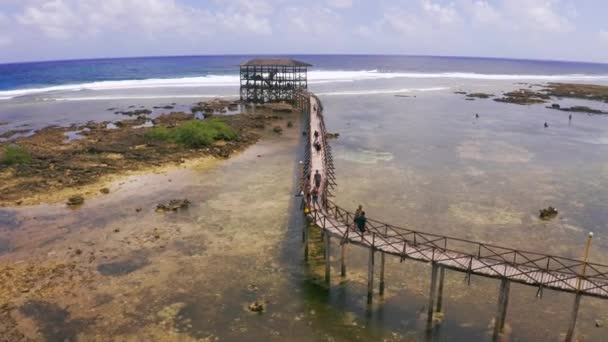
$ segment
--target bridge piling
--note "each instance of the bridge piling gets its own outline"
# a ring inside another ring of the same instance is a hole
[[[427,329],[431,329],[432,325],[434,309],[435,297],[436,292],[437,278],[438,265],[434,262],[432,262],[431,279],[429,296],[429,300],[427,312]]]
[[[310,224],[307,223],[304,228],[303,235],[304,233],[304,258],[305,262],[308,262],[309,256],[309,240],[310,228]]]
[[[330,254],[331,256],[330,249],[331,243],[330,239],[330,235],[326,232],[324,234],[324,243],[325,263],[325,281],[328,285],[330,282],[330,270],[331,272],[330,263]]]
[[[368,304],[372,304],[373,296],[373,289],[374,267],[374,261],[375,253],[373,245],[369,247],[369,251],[368,272],[368,283],[367,298],[367,302]]]
[[[379,291],[379,295],[382,296],[384,295],[385,285],[385,254],[384,252],[380,252],[380,274]]]
[[[504,331],[504,327],[509,299],[510,285],[510,281],[505,278],[501,279],[499,291],[498,308],[495,320],[495,324],[493,334],[493,341],[498,341],[501,333]]]
[[[575,295],[575,299],[571,315],[571,318],[569,327],[565,340],[566,342],[570,342],[573,340],[576,324],[579,308],[581,297],[580,291]]]
[[[344,241],[341,245],[341,277],[345,277],[346,275],[346,253],[347,243],[345,242]]]
[[[443,291],[444,285],[445,269],[443,266],[439,266],[439,281],[437,295],[437,300],[435,312],[442,312]]]

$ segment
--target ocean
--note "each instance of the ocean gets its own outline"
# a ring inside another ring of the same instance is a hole
[[[469,285],[459,273],[446,272],[445,319],[430,333],[424,328],[430,266],[391,258],[387,260],[387,295],[369,308],[365,303],[367,252],[349,247],[347,279],[338,278],[339,247],[332,250],[334,279],[330,288],[322,286],[322,263],[302,263],[301,222],[293,219],[296,211],[292,204],[300,147],[292,136],[270,138],[211,170],[184,170],[128,180],[113,188],[109,197],[87,200],[87,205],[75,212],[60,204],[0,210],[10,229],[0,231],[0,240],[17,253],[47,254],[93,240],[110,255],[142,255],[149,261],[141,269],[123,277],[100,278],[98,289],[85,289],[77,297],[54,298],[60,307],[69,307],[73,317],[87,317],[88,298],[128,293],[97,307],[98,326],[77,331],[85,336],[110,336],[127,339],[145,332],[156,338],[176,338],[154,330],[156,313],[179,304],[175,332],[197,338],[215,336],[225,340],[267,340],[269,336],[297,340],[471,341],[490,340],[499,282],[474,276]],[[484,99],[467,100],[461,92],[481,92],[500,97],[504,92],[558,82],[608,85],[608,65],[570,62],[447,57],[302,55],[287,56],[310,63],[309,87],[323,102],[328,131],[341,134],[332,144],[337,180],[335,203],[354,210],[361,203],[368,216],[412,229],[579,259],[589,230],[595,232],[590,261],[608,264],[608,116],[562,112],[546,107],[553,103],[568,106],[582,105],[608,111],[608,102],[556,98],[545,104],[519,105]],[[175,110],[189,111],[193,103],[217,97],[238,98],[238,65],[254,56],[197,56],[85,60],[0,65],[0,134],[7,130],[124,119],[109,109],[124,110],[132,106],[151,108],[175,103]],[[536,298],[536,288],[512,284],[506,338],[515,341],[563,340],[573,299],[572,295],[545,290],[543,299]],[[584,298],[577,326],[584,340],[602,341],[606,328],[595,328],[595,321],[608,319],[608,304],[604,300]],[[189,197],[194,204],[184,215],[161,217],[151,209],[155,203],[175,197]],[[158,249],[142,235],[150,227],[171,230],[166,249]],[[253,316],[242,308],[258,296],[265,297],[269,311]],[[555,206],[560,215],[553,221],[538,220],[539,209]],[[112,238],[115,227],[136,238]],[[145,241],[140,250],[124,241]],[[134,205],[145,207],[140,216],[134,216]],[[72,337],[69,323],[60,338]],[[168,110],[158,108],[151,115],[161,115]]]
[[[95,91],[100,92],[118,90],[169,88],[184,88],[194,90],[186,96],[205,96],[212,95],[199,88],[216,87],[233,87],[238,85],[238,64],[257,56],[189,56],[183,57],[155,57],[61,61],[4,64],[0,64],[0,99],[9,99],[20,96],[46,94],[53,98],[52,93],[64,93],[84,91]],[[477,58],[441,57],[338,55],[296,55],[280,57],[294,58],[313,64],[309,76],[311,85],[365,80],[400,79],[455,79],[488,80],[589,81],[608,82],[608,64],[598,64],[570,62]],[[83,99],[67,95],[61,99]],[[146,96],[146,91],[141,91],[138,96]],[[100,95],[89,98],[104,98]]]

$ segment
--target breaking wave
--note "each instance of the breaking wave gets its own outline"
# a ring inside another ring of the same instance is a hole
[[[334,92],[322,92],[316,94],[318,95],[330,96],[345,95],[363,95],[386,94],[395,94],[416,92],[439,91],[449,89],[448,87],[435,87],[431,88],[413,88],[391,89],[365,90],[340,91]]]
[[[383,72],[376,70],[346,71],[324,71],[320,70],[308,72],[309,84],[320,84],[344,82],[354,82],[364,80],[371,80],[405,78],[432,79],[466,79],[489,80],[508,80],[517,81],[524,80],[547,81],[608,81],[608,75],[588,75],[580,74],[558,75],[532,75],[486,74],[458,72],[432,73],[400,72]],[[217,87],[237,87],[239,83],[239,75],[212,75],[197,77],[189,77],[165,79],[126,80],[116,81],[105,81],[63,85],[35,88],[0,91],[0,99],[4,100],[22,96],[45,93],[60,92],[74,92],[87,90],[96,91],[117,91],[135,89],[180,88]]]

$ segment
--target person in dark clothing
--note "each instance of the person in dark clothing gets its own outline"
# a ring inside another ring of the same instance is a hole
[[[316,151],[319,152],[321,149],[321,145],[317,140],[315,143],[314,141],[314,146]]]
[[[354,216],[355,218],[359,216],[360,216],[363,211],[362,205],[359,205],[355,212]]]
[[[318,204],[318,197],[319,191],[318,193],[318,188],[314,188],[312,191],[312,197],[313,205],[316,204]]]
[[[320,187],[321,183],[322,177],[318,170],[317,169],[314,175],[314,179],[315,187],[318,188]]]
[[[365,231],[365,227],[367,219],[366,219],[364,210],[362,211],[359,216],[357,216],[354,220],[357,227],[361,233],[364,233]]]

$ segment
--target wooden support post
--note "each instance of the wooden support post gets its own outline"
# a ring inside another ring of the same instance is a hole
[[[443,291],[444,285],[445,268],[443,266],[439,266],[439,279],[438,290],[436,308],[435,312],[442,312]]]
[[[343,243],[341,246],[341,276],[344,277],[346,276],[346,253],[347,243]]]
[[[493,341],[498,341],[500,335],[503,331],[504,327],[509,299],[510,282],[507,278],[502,278],[500,284],[498,306],[497,313],[495,319],[495,323],[493,335]]]
[[[381,251],[380,268],[380,273],[379,292],[380,296],[384,296],[385,284],[385,279],[384,281],[385,275],[385,253]]]
[[[331,242],[329,233],[325,232],[324,236],[325,246],[324,245],[325,253],[325,282],[329,284],[330,282],[330,254],[331,256],[330,250]]]
[[[304,228],[304,235],[305,239],[304,244],[304,258],[306,262],[308,261],[309,253],[309,242],[310,228],[310,224],[307,223]]]
[[[500,327],[500,332],[501,334],[504,330],[505,323],[507,314],[507,310],[509,302],[510,286],[511,281],[507,280],[505,285],[503,299],[503,305],[501,314]]]
[[[572,311],[570,323],[568,331],[565,340],[566,342],[570,342],[573,340],[576,323],[577,319],[580,302],[581,296],[580,292],[576,294],[574,303]]]
[[[367,299],[367,303],[370,304],[372,303],[373,295],[373,288],[374,266],[374,256],[375,252],[373,246],[370,246],[369,252],[368,273],[368,288]]]
[[[434,261],[432,264],[431,279],[428,308],[427,313],[428,314],[427,319],[427,329],[432,329],[432,324],[434,308],[435,295],[436,291],[437,275],[438,266]]]

